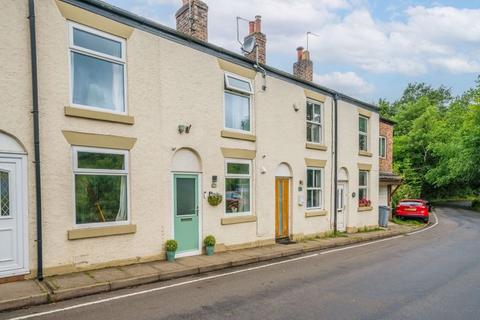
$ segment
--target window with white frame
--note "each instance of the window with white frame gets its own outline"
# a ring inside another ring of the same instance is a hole
[[[233,74],[225,73],[224,111],[225,115],[224,124],[225,129],[242,131],[251,132],[251,101],[253,93],[253,87],[250,80]]]
[[[360,116],[359,119],[359,150],[362,151],[368,151],[368,118],[364,117],[365,116]]]
[[[128,151],[124,151],[104,149],[75,147],[73,150],[74,164],[74,169],[75,221],[76,225],[107,224],[124,223],[129,220],[128,181],[129,172],[128,167]]]
[[[382,158],[386,158],[386,137],[384,136],[380,136],[379,139],[379,156]]]
[[[126,113],[126,73],[125,40],[121,38],[78,24],[69,22],[70,38],[71,91],[71,104],[77,106],[98,109],[101,111],[106,111],[118,113]]]
[[[226,160],[225,193],[226,214],[251,214],[251,161],[247,160]]]
[[[358,193],[359,205],[361,207],[366,207],[370,206],[369,193],[369,172],[364,170],[360,170],[359,173],[359,189]]]
[[[323,143],[323,104],[319,102],[308,100],[307,102],[306,125],[306,130],[307,142],[316,143]]]
[[[307,168],[307,209],[319,209],[323,207],[323,169],[319,168]]]

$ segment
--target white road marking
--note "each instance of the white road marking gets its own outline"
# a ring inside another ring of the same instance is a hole
[[[404,235],[400,235],[392,237],[368,242],[360,244],[343,247],[320,252],[308,255],[262,265],[224,273],[186,281],[164,286],[117,296],[79,304],[74,305],[67,307],[26,315],[8,319],[6,320],[21,320],[34,318],[76,309],[122,299],[154,292],[162,291],[168,289],[187,285],[200,282],[219,278],[237,274],[261,269],[292,262],[311,258],[332,253],[353,249],[378,243],[392,240],[404,237],[407,235],[413,235],[430,229],[438,225],[438,218],[434,212],[434,214],[436,221],[433,225],[418,231],[412,232]]]
[[[360,247],[366,246],[377,243],[381,242],[388,241],[404,237],[404,235],[393,236],[395,237],[386,238],[382,239],[368,242],[360,244],[343,247],[329,250],[325,251],[319,252],[320,255],[323,255],[341,251],[343,251]]]

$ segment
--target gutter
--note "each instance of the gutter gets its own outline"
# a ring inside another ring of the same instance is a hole
[[[338,157],[337,153],[338,147],[338,94],[333,94],[334,106],[334,159],[334,163],[333,167],[334,173],[334,188],[333,192],[334,196],[334,234],[336,235],[338,231],[337,229],[338,211],[337,204],[338,206],[338,196],[337,192],[338,184]]]
[[[29,0],[28,7],[29,5],[29,14],[28,18],[29,20],[30,36],[31,58],[32,88],[32,103],[33,107],[32,111],[33,117],[34,149],[35,179],[36,203],[36,221],[37,243],[37,279],[42,282],[43,278],[42,228],[42,214],[41,181],[40,154],[39,120],[39,110],[38,87],[37,59],[36,40],[35,11],[34,0]]]

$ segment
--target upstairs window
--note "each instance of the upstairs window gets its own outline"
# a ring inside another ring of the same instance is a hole
[[[379,139],[379,154],[380,158],[386,158],[386,137],[382,136],[380,136]]]
[[[225,74],[224,110],[225,117],[225,121],[224,125],[225,129],[249,132],[251,132],[251,97],[253,93],[253,87],[251,81],[245,78],[230,74]]]
[[[359,118],[359,150],[362,151],[368,151],[368,118],[361,116]]]
[[[323,143],[323,115],[322,117],[323,109],[323,104],[317,102],[311,101],[307,101],[307,105],[306,126],[307,130],[306,134],[307,138],[307,142],[316,143],[320,144]]]
[[[77,106],[98,109],[101,111],[106,111],[118,113],[126,113],[126,92],[125,88],[126,78],[125,40],[97,30],[74,23],[70,23],[70,53],[71,75],[71,104]]]
[[[99,226],[110,224],[126,223],[129,219],[128,200],[128,151],[111,150],[94,148],[84,148],[76,147],[73,149],[74,159],[74,168],[75,212],[75,222],[77,226],[97,224]]]

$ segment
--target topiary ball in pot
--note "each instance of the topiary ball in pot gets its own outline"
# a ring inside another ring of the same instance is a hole
[[[167,240],[166,243],[166,249],[167,261],[172,262],[175,260],[175,253],[178,247],[178,242],[175,240]]]
[[[210,256],[214,254],[214,249],[216,242],[216,240],[214,236],[212,235],[207,235],[209,236],[205,237],[204,242],[205,247],[207,256]]]

